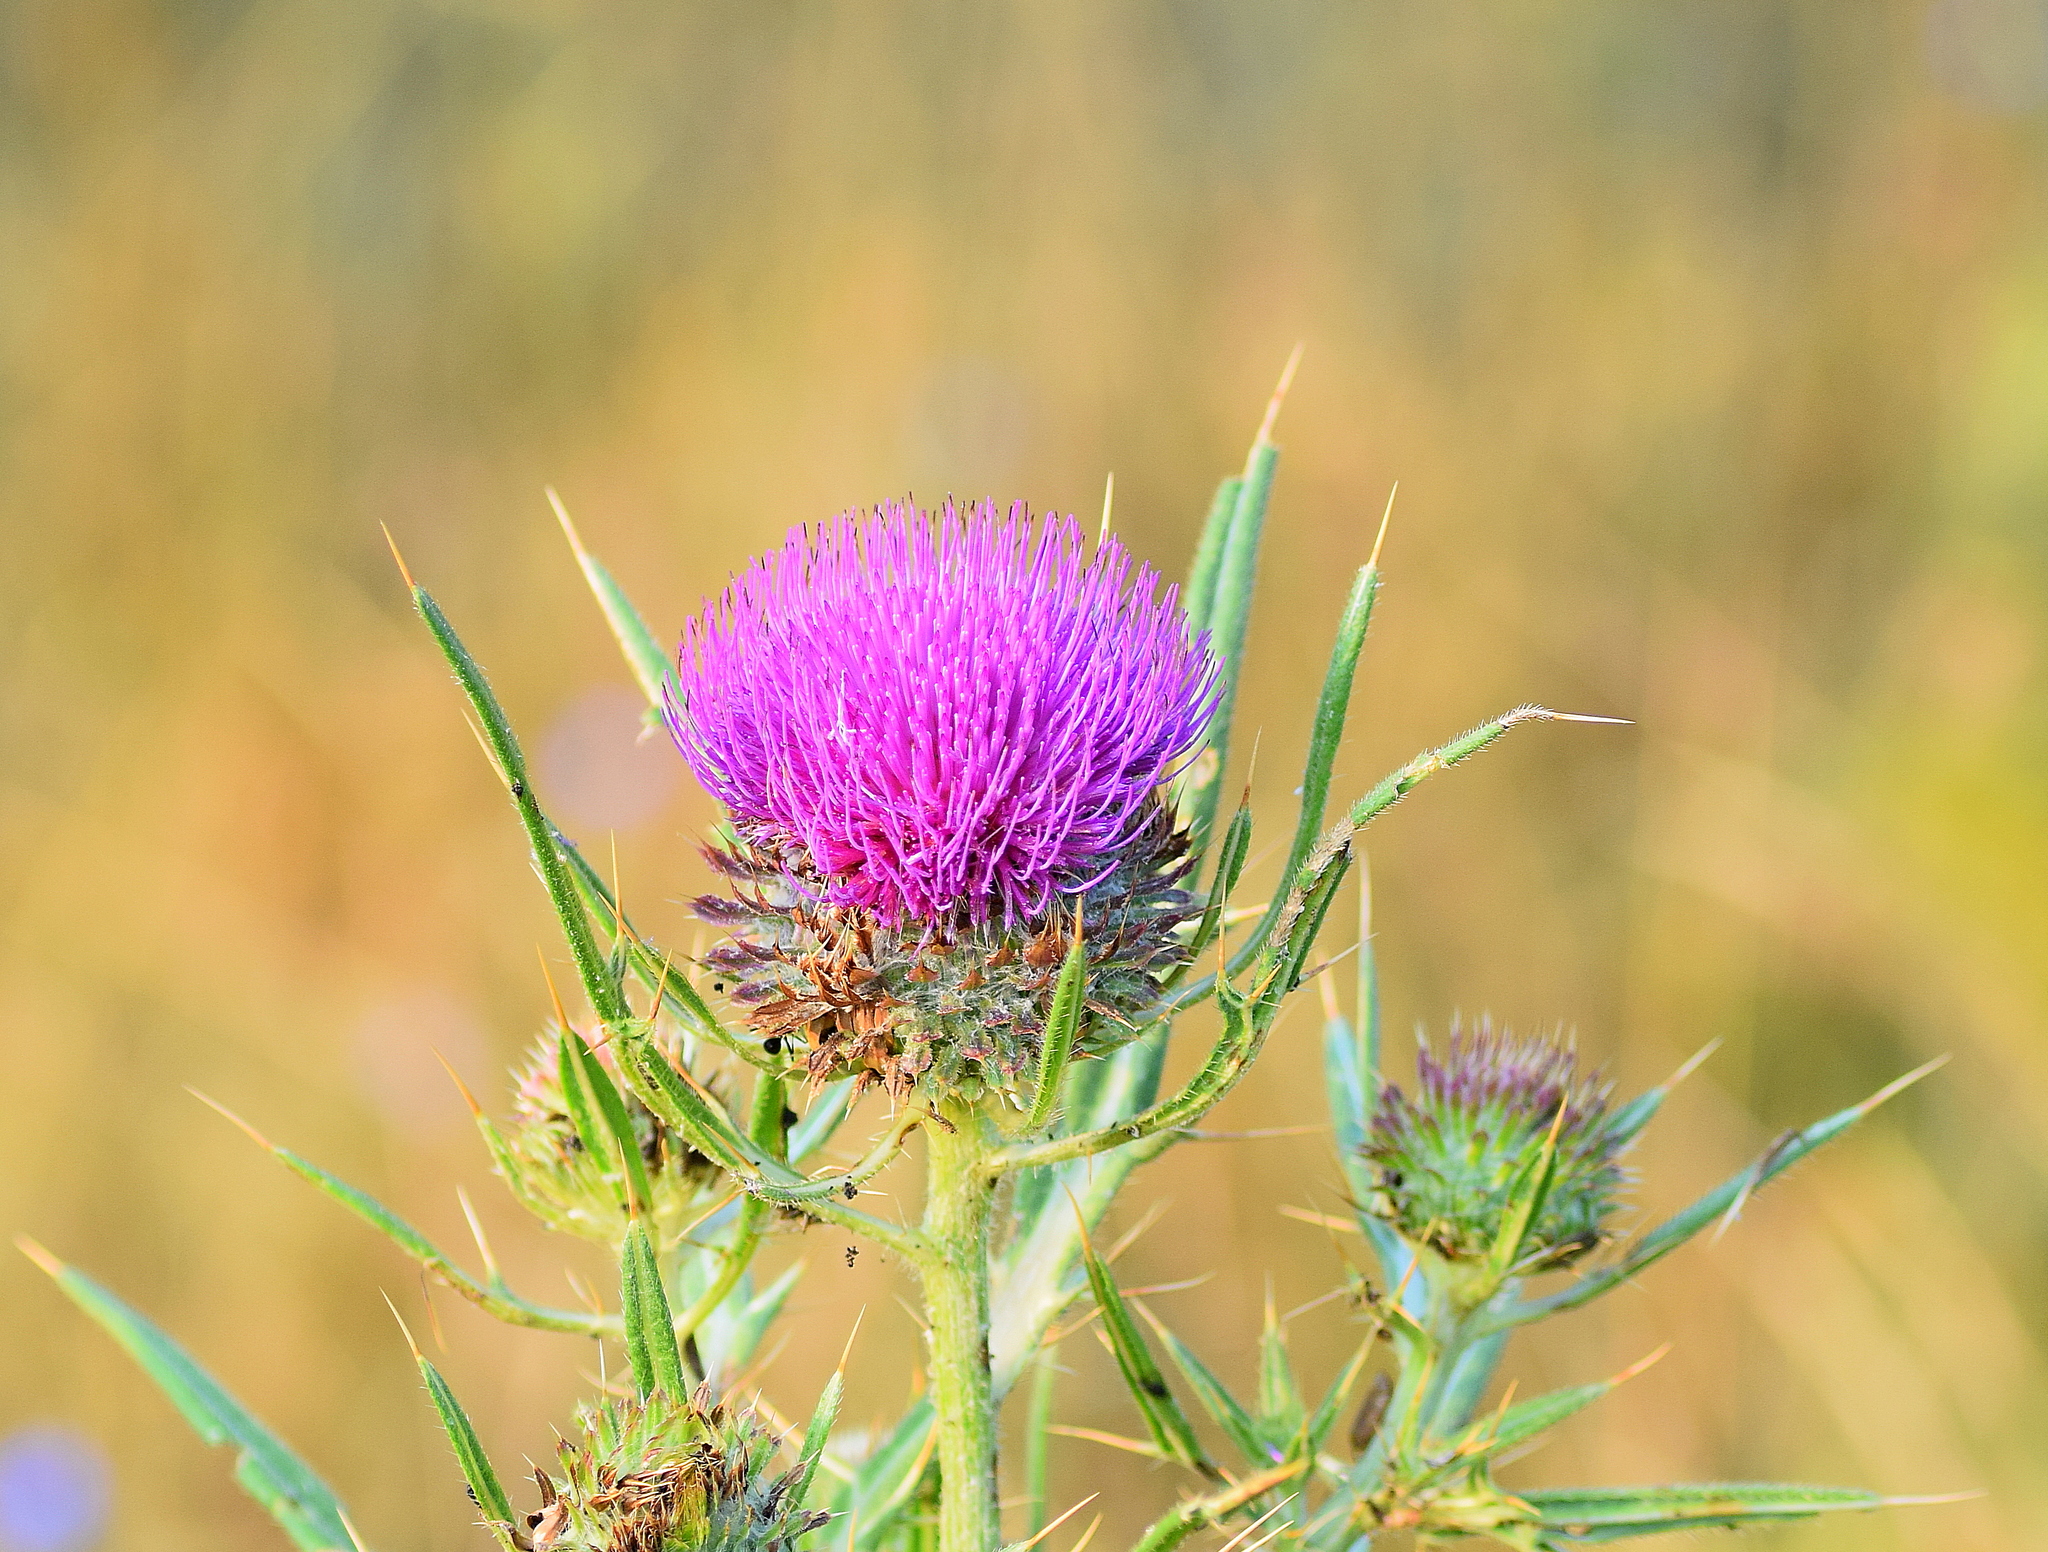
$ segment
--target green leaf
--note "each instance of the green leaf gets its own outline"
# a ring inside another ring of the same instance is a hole
[[[1161,1321],[1142,1305],[1136,1306],[1145,1315],[1204,1410],[1248,1461],[1263,1467],[1274,1463],[1275,1453],[1262,1437],[1252,1416],[1199,1357]]]
[[[887,1543],[903,1511],[914,1496],[935,1444],[935,1412],[930,1396],[922,1396],[909,1407],[890,1434],[857,1468],[851,1481],[841,1485],[829,1502],[833,1511],[848,1517],[853,1545],[850,1552],[871,1552]]]
[[[1375,559],[1358,571],[1339,624],[1317,705],[1304,769],[1297,825],[1280,879],[1295,880],[1323,824],[1334,765],[1345,728],[1353,683],[1380,584],[1380,573]],[[1255,946],[1274,928],[1284,907],[1284,895],[1277,895],[1247,947]]]
[[[823,1390],[806,1429],[796,1469],[797,1477],[793,1500],[800,1505],[806,1501],[810,1486],[838,1416],[844,1389],[844,1361]]]
[[[1345,1367],[1333,1380],[1318,1408],[1305,1424],[1302,1442],[1306,1453],[1311,1457],[1321,1452],[1342,1413],[1352,1385],[1368,1360],[1377,1338],[1377,1332],[1370,1332]]]
[[[622,1162],[629,1199],[641,1210],[652,1210],[653,1195],[639,1140],[624,1101],[611,1077],[595,1054],[572,1029],[565,1032],[590,1094],[594,1095],[612,1144],[600,1157],[617,1156]],[[776,1108],[779,1117],[779,1099]]]
[[[582,570],[623,655],[654,714],[659,715],[676,690],[674,665],[670,654],[655,639],[638,611],[604,566],[585,547],[566,510],[552,488],[547,494]]]
[[[1208,628],[1215,595],[1218,571],[1243,482],[1241,476],[1223,478],[1214,494],[1193,557],[1188,580],[1180,599],[1192,635]]]
[[[508,1529],[514,1522],[513,1509],[468,1416],[436,1367],[415,1349],[415,1357],[437,1413],[475,1501],[503,1548],[514,1547]]]
[[[680,1401],[688,1395],[670,1309],[655,1256],[641,1223],[636,1220],[629,1228],[621,1251],[622,1317],[625,1344],[638,1393],[644,1398],[659,1390]]]
[[[1187,964],[1191,964],[1214,939],[1222,924],[1223,915],[1240,877],[1250,850],[1253,823],[1248,790],[1227,829],[1219,850],[1215,873],[1204,913],[1187,947]],[[1185,964],[1175,975],[1185,975]]]
[[[608,1334],[615,1324],[603,1315],[535,1305],[511,1293],[496,1279],[489,1285],[478,1282],[416,1229],[366,1193],[283,1147],[271,1143],[252,1127],[210,1100],[205,1100],[281,1163],[370,1225],[442,1283],[501,1321],[524,1327],[592,1335]],[[493,1127],[485,1133],[501,1145]],[[509,1154],[499,1163],[503,1170]]]
[[[1909,1072],[1865,1100],[1801,1129],[1782,1135],[1754,1164],[1647,1233],[1613,1262],[1582,1277],[1579,1281],[1549,1296],[1513,1306],[1495,1317],[1497,1327],[1520,1324],[1580,1306],[1632,1277],[1683,1244],[1715,1220],[1739,1208],[1749,1196],[1821,1146],[1842,1134],[1876,1107],[1946,1063],[1943,1056]]]
[[[330,1488],[277,1436],[236,1401],[174,1339],[98,1283],[24,1238],[16,1242],[57,1284],[61,1290],[122,1346],[168,1397],[205,1443],[231,1446],[237,1451],[236,1480],[304,1552],[340,1552],[354,1546],[342,1506]]]
[[[1282,1450],[1292,1443],[1304,1424],[1304,1409],[1291,1362],[1284,1327],[1278,1317],[1269,1290],[1259,1350],[1259,1427],[1266,1438]]]
[[[559,1031],[557,1046],[557,1082],[562,1092],[564,1107],[585,1153],[606,1177],[606,1163],[613,1150],[591,1105],[582,1074],[583,1069],[576,1048],[582,1042],[565,1026]],[[628,1199],[622,1187],[613,1186],[613,1195],[623,1208]]]
[[[1191,823],[1194,856],[1200,857],[1206,850],[1229,757],[1236,693],[1241,673],[1265,518],[1278,459],[1278,449],[1262,433],[1251,450],[1217,568],[1214,599],[1205,621],[1218,667],[1215,702],[1208,726],[1206,748],[1212,756],[1194,793]]]
[[[1024,1129],[1035,1133],[1050,1123],[1060,1093],[1061,1083],[1084,1011],[1087,970],[1087,947],[1077,919],[1071,945],[1062,968],[1044,1026],[1035,1096]]]
[[[1876,1510],[1886,1503],[1881,1496],[1863,1490],[1774,1484],[1729,1483],[1634,1487],[1540,1490],[1519,1495],[1540,1513],[1545,1531],[1584,1543],[1602,1543],[1662,1532],[1724,1528],[1809,1518],[1828,1512]]]
[[[556,846],[553,828],[539,806],[518,740],[483,671],[461,641],[435,599],[406,574],[413,602],[453,671],[480,724],[483,739],[512,798],[589,1001],[608,1030],[622,1027],[632,1016],[623,992],[597,947],[571,874]]]
[[[1203,1450],[1190,1423],[1170,1389],[1112,1277],[1084,1236],[1080,1247],[1088,1281],[1103,1316],[1103,1330],[1124,1379],[1161,1454],[1208,1474],[1221,1475]]]

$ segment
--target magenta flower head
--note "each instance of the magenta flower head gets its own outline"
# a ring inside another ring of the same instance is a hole
[[[685,760],[730,812],[738,844],[712,859],[739,887],[735,897],[700,900],[699,913],[737,930],[709,962],[732,975],[766,1040],[809,1044],[813,1077],[848,1069],[871,1072],[902,1092],[938,1058],[949,1083],[978,1075],[1008,1082],[1035,1051],[1045,992],[1072,930],[1090,941],[1091,997],[1112,1018],[1147,1000],[1173,957],[1189,898],[1177,889],[1183,848],[1158,793],[1200,746],[1215,677],[1206,639],[1191,637],[1174,593],[1111,538],[1089,555],[1075,519],[949,503],[936,515],[897,503],[792,532],[781,549],[753,561],[685,632],[668,722]],[[815,974],[821,958],[844,968]]]

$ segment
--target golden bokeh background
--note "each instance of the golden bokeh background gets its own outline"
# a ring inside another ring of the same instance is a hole
[[[485,1546],[378,1290],[424,1321],[413,1269],[187,1095],[196,1086],[466,1251],[454,1183],[477,1195],[516,1283],[558,1300],[563,1249],[509,1210],[432,1049],[489,1095],[548,1007],[534,953],[551,929],[516,828],[384,551],[385,523],[494,674],[564,824],[616,864],[645,926],[684,943],[706,804],[662,748],[633,745],[629,684],[542,500],[550,482],[664,634],[784,526],[888,495],[998,494],[1092,514],[1114,469],[1118,528],[1176,574],[1215,479],[1238,463],[1284,356],[1303,340],[1239,726],[1262,729],[1255,788],[1267,842],[1281,834],[1329,629],[1394,480],[1402,490],[1340,780],[1351,793],[1415,750],[1523,699],[1634,719],[1633,728],[1537,726],[1426,788],[1370,832],[1391,1043],[1482,1009],[1526,1027],[1564,1023],[1631,1088],[1722,1041],[1641,1150],[1643,1211],[1675,1207],[1796,1125],[1941,1052],[1952,1064],[1758,1201],[1738,1228],[1512,1350],[1524,1391],[1609,1373],[1671,1338],[1673,1354],[1517,1469],[1519,1482],[1773,1475],[1985,1498],[1756,1536],[1759,1549],[2048,1548],[2048,201],[2048,15],[2032,0],[1657,5],[813,0],[22,0],[0,14],[0,1036],[11,1097],[0,1122],[0,1225],[29,1232],[158,1316],[324,1472],[386,1552]],[[0,1430],[56,1421],[101,1441],[116,1482],[109,1547],[181,1552],[284,1544],[128,1361],[22,1260],[0,1271]],[[1337,1249],[1277,1208],[1336,1204],[1326,1135],[1189,1145],[1136,1178],[1123,1221],[1166,1204],[1120,1267],[1128,1283],[1211,1278],[1154,1305],[1228,1376],[1244,1377],[1267,1283],[1287,1309],[1333,1286]],[[810,1263],[768,1392],[801,1413],[865,1306],[848,1417],[884,1417],[912,1386],[918,1340],[894,1269],[820,1231],[772,1251]],[[545,1451],[591,1357],[568,1338],[503,1331],[442,1295],[447,1370],[505,1457]],[[1304,1007],[1216,1125],[1283,1128],[1319,1118],[1316,1017]],[[1179,1486],[1139,1461],[1061,1440],[1059,1501],[1106,1488],[1101,1547],[1119,1547]],[[1124,1432],[1136,1422],[1089,1337],[1067,1343],[1066,1420]],[[1296,1356],[1320,1384],[1354,1333],[1329,1305],[1293,1323]]]

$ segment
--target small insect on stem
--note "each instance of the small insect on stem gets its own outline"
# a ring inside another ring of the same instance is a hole
[[[1364,1396],[1351,1426],[1349,1439],[1355,1454],[1363,1454],[1369,1447],[1383,1420],[1393,1393],[1393,1382],[1384,1371],[1375,1375]]]

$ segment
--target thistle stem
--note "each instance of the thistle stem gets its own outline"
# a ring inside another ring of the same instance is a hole
[[[994,1183],[983,1162],[990,1143],[985,1120],[974,1107],[949,1099],[942,1108],[944,1124],[927,1126],[927,1199],[921,1235],[930,1247],[920,1262],[929,1326],[931,1389],[938,1417],[940,1481],[939,1552],[996,1552],[1001,1539],[997,1503],[997,1421],[989,1352],[989,1229]]]

